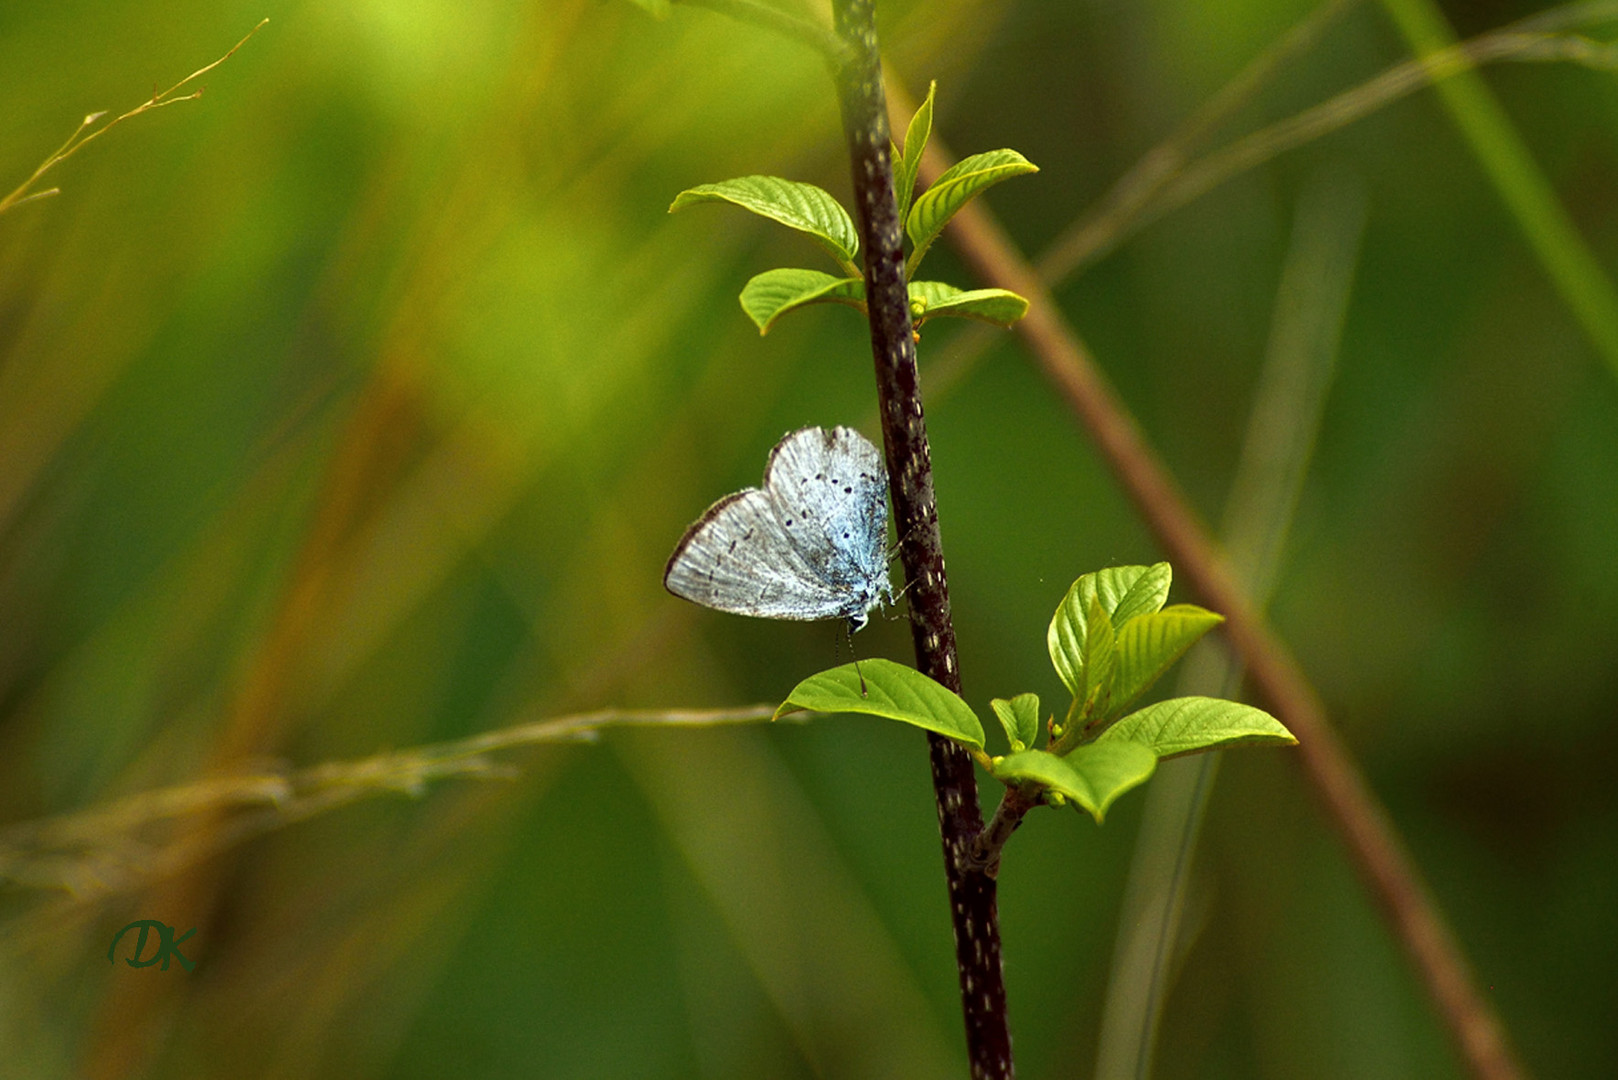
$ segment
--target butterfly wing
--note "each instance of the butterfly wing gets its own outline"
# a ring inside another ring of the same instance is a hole
[[[755,617],[803,620],[840,616],[847,600],[808,562],[777,516],[775,503],[763,490],[747,489],[717,501],[685,532],[666,565],[664,583],[671,593],[710,608]]]
[[[887,481],[881,455],[870,442],[853,429],[839,427],[832,429],[808,428],[789,434],[773,450],[766,469],[764,491],[774,503],[774,513],[786,535],[827,587],[844,598],[842,606],[832,614],[859,619],[889,590],[886,554],[887,522]]]

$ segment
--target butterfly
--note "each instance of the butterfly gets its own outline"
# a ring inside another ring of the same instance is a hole
[[[758,617],[795,620],[846,618],[851,633],[866,625],[871,609],[893,602],[886,549],[888,512],[886,472],[880,452],[859,433],[847,427],[810,427],[786,434],[770,452],[761,488],[748,488],[718,500],[686,531],[668,561],[663,582],[672,594],[717,610]]]

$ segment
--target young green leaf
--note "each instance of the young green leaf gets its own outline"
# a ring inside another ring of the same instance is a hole
[[[1159,611],[1143,614],[1128,621],[1117,631],[1115,677],[1108,711],[1120,712],[1140,696],[1202,636],[1224,620],[1221,616],[1195,605],[1178,604]]]
[[[764,335],[778,317],[794,309],[814,303],[839,303],[865,311],[864,280],[858,277],[838,277],[818,271],[798,268],[781,268],[760,273],[747,283],[739,298],[742,307]],[[973,318],[1007,327],[1026,312],[1028,301],[1003,289],[985,289],[965,291],[941,282],[909,282],[912,313],[917,328],[929,318],[947,316]]]
[[[913,276],[927,250],[953,215],[972,198],[989,187],[1010,177],[1039,171],[1036,167],[1014,150],[1002,149],[970,156],[957,163],[945,172],[915,200],[906,219],[906,231],[912,242],[912,251],[907,266],[907,275]]]
[[[777,710],[774,718],[799,710],[869,714],[903,722],[953,738],[980,750],[984,744],[984,733],[975,712],[958,695],[912,668],[879,658],[830,669],[801,681]],[[865,691],[862,695],[861,677],[862,673]]]
[[[1139,614],[1160,609],[1167,596],[1170,576],[1168,563],[1160,563],[1150,567],[1140,566],[1113,567],[1081,576],[1072,586],[1056,611],[1048,630],[1047,643],[1053,665],[1071,693],[1082,700],[1084,657],[1091,598],[1098,599],[1103,610],[1107,612],[1115,629]]]
[[[1115,628],[1122,629],[1127,622],[1141,615],[1157,612],[1162,609],[1167,600],[1172,578],[1172,569],[1169,563],[1161,562],[1145,568],[1143,572],[1109,609]]]
[[[909,295],[917,329],[929,319],[940,317],[960,317],[974,319],[1007,328],[1026,314],[1029,301],[1015,293],[999,288],[962,290],[946,283],[930,281],[911,281],[909,285]]]
[[[789,311],[814,303],[841,303],[861,310],[865,308],[863,282],[860,278],[840,278],[814,270],[794,268],[780,268],[763,272],[748,281],[739,297],[742,308],[759,328],[762,335],[767,333],[777,318]]]
[[[831,194],[814,185],[768,176],[753,175],[695,187],[680,193],[668,209],[671,213],[699,203],[728,202],[808,234],[824,247],[840,265],[852,275],[858,272],[852,261],[858,250],[858,236],[851,218]]]
[[[900,221],[904,221],[911,205],[922,156],[931,132],[936,85],[936,80],[930,84],[926,97],[913,116],[908,126],[903,149],[895,154],[893,164],[896,198]]]
[[[1117,637],[1110,618],[1098,597],[1092,596],[1088,612],[1082,684],[1082,693],[1075,695],[1085,716],[1097,715],[1106,709],[1111,696],[1117,658],[1116,651]]]
[[[1035,781],[1067,797],[1088,812],[1100,823],[1111,804],[1123,793],[1149,779],[1156,766],[1156,757],[1148,747],[1121,740],[1084,746],[1063,757],[1039,750],[1028,750],[996,760],[992,774],[1003,781]]]
[[[992,699],[990,704],[1006,733],[1013,752],[1019,752],[1033,746],[1039,730],[1039,699],[1035,693],[1023,693],[1010,700]]]
[[[630,0],[659,19],[664,19],[670,14],[671,6],[671,0]]]
[[[1090,747],[1108,746],[1115,742],[1146,745],[1161,759],[1243,743],[1295,744],[1297,740],[1277,719],[1260,709],[1236,702],[1206,697],[1185,697],[1166,700],[1145,707],[1119,720],[1103,733]]]
[[[893,175],[895,199],[902,222],[908,202],[908,193],[903,185],[906,183],[905,172],[904,155],[902,147],[890,139],[890,159]],[[914,181],[913,175],[908,181],[913,189]]]

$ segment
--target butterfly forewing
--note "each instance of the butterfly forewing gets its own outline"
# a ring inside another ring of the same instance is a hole
[[[810,427],[787,436],[773,451],[766,470],[765,491],[775,499],[782,526],[820,575],[837,588],[859,591],[886,579],[887,482],[881,458],[873,445],[852,429],[841,427],[830,430]]]

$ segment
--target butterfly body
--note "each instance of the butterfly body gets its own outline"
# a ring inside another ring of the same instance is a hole
[[[668,561],[664,581],[670,593],[718,610],[759,617],[798,620],[845,618],[854,630],[864,626],[872,609],[893,599],[887,568],[887,483],[881,455],[872,444],[850,428],[813,428],[788,433],[770,453],[762,488],[749,488],[716,501],[685,533]]]

